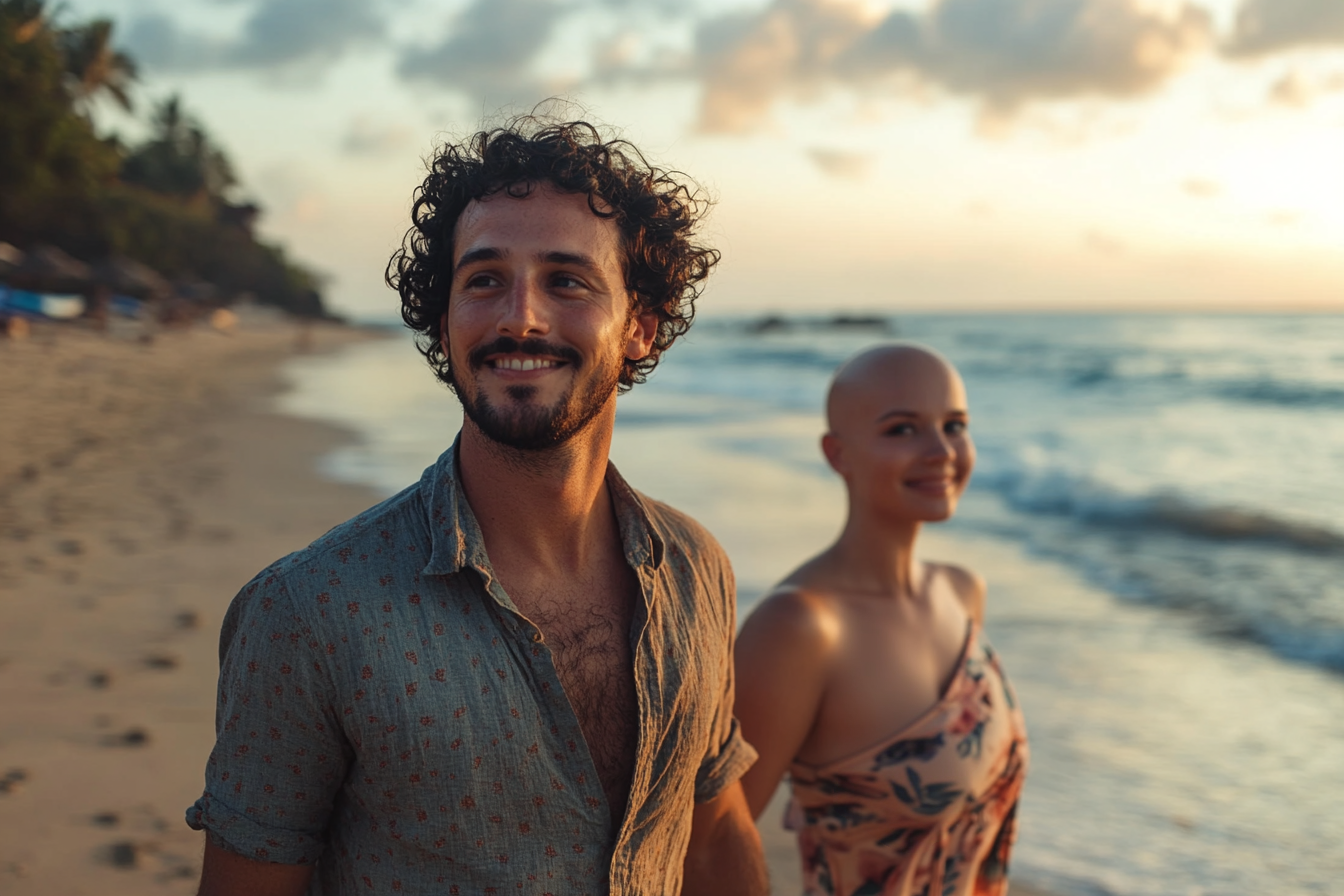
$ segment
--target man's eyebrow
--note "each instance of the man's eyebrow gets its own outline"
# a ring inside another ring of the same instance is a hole
[[[541,260],[548,263],[581,267],[595,271],[599,267],[595,259],[585,254],[559,251],[551,251],[538,254]]]
[[[465,266],[484,261],[494,261],[502,259],[503,254],[499,249],[488,247],[482,247],[465,252],[454,267],[454,273],[459,273]]]
[[[599,269],[599,265],[594,258],[585,254],[560,251],[556,250],[538,253],[539,260],[551,264],[568,265],[595,271]],[[466,251],[455,265],[454,273],[460,272],[465,266],[485,261],[498,261],[504,257],[504,253],[499,249],[491,247],[482,247]]]

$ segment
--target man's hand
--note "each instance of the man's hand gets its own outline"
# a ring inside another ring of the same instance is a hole
[[[684,864],[683,896],[767,896],[768,882],[761,842],[740,783],[736,782],[714,799],[694,807],[690,844]]]
[[[313,869],[312,865],[289,865],[263,862],[246,858],[216,845],[207,836],[199,896],[302,896],[306,893]]]

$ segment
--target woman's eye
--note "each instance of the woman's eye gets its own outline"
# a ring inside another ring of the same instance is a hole
[[[959,435],[963,434],[968,430],[969,424],[965,421],[956,420],[947,422],[944,427],[944,432],[949,435]]]
[[[907,423],[901,423],[893,426],[888,429],[886,434],[891,436],[910,435],[915,432],[915,428],[913,424]]]

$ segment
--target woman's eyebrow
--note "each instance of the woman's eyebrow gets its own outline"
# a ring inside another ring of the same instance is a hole
[[[886,411],[876,419],[876,422],[882,422],[892,418],[918,419],[921,416],[917,412],[899,409]],[[958,408],[947,411],[945,415],[953,417],[965,417],[969,416],[967,410]]]

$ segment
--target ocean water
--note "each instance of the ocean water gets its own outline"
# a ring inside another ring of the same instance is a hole
[[[843,495],[817,449],[825,384],[838,363],[864,346],[895,336],[933,345],[957,364],[967,382],[979,462],[957,518],[938,529],[991,567],[990,629],[1027,706],[1034,758],[1014,872],[1022,879],[1076,895],[1331,893],[1344,875],[1344,473],[1344,316],[910,316],[840,325],[818,314],[784,320],[702,319],[648,381],[620,399],[613,459],[634,486],[693,513],[720,537],[737,568],[742,614],[780,575],[833,538],[843,514]],[[403,336],[292,364],[284,411],[342,422],[361,437],[322,461],[329,475],[394,491],[411,481],[451,440],[461,413]]]

